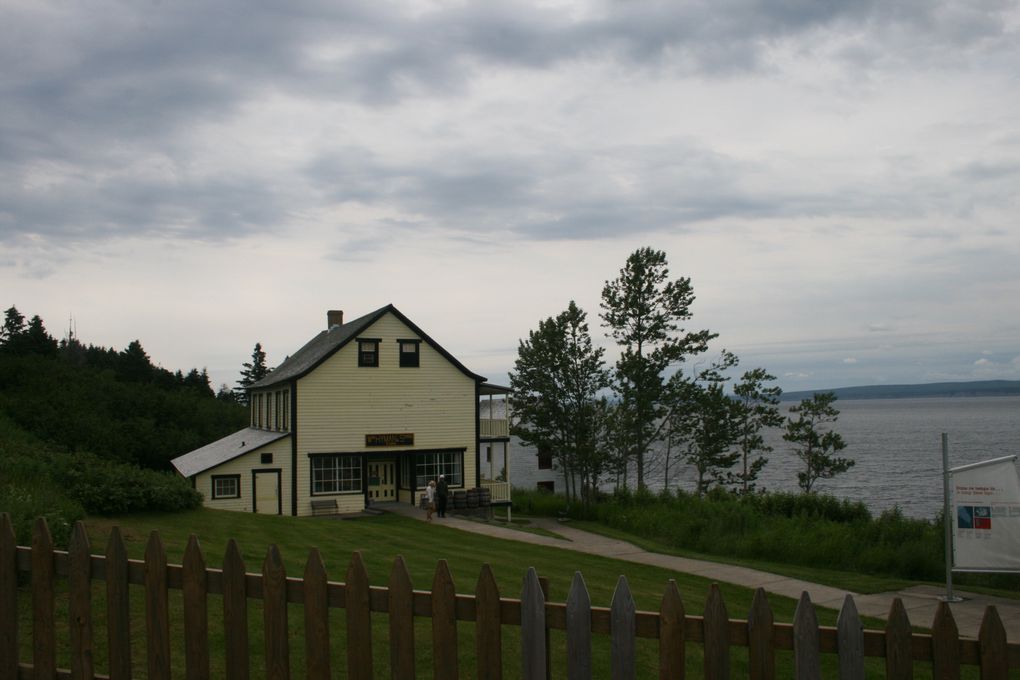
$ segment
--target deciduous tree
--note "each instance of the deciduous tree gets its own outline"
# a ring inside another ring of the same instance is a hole
[[[598,393],[609,386],[609,376],[602,357],[605,350],[593,346],[584,312],[572,300],[565,312],[539,322],[538,329],[529,333],[528,339],[520,341],[518,356],[510,378],[514,401],[513,422],[514,430],[525,444],[550,451],[566,479],[568,496],[573,493],[576,479],[584,501],[588,502],[605,468],[605,453],[600,444],[604,405],[598,403]]]

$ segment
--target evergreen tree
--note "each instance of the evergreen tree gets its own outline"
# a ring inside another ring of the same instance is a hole
[[[16,353],[18,344],[26,329],[24,316],[13,305],[5,311],[5,316],[3,325],[0,329],[0,344],[6,352]]]
[[[777,386],[767,387],[766,383],[776,380],[776,377],[770,374],[763,368],[757,368],[743,373],[740,382],[734,386],[736,405],[736,417],[739,434],[738,446],[741,454],[742,470],[731,476],[729,483],[735,486],[741,494],[746,494],[755,491],[756,482],[759,474],[769,460],[764,456],[774,450],[763,440],[762,429],[782,426],[784,419],[779,410],[779,400],[782,390]]]
[[[831,429],[831,423],[837,422],[839,411],[832,405],[836,400],[835,393],[815,393],[812,398],[802,400],[798,406],[791,407],[786,423],[786,432],[782,438],[794,445],[792,449],[805,465],[804,470],[797,475],[800,488],[806,493],[811,493],[817,479],[829,479],[855,465],[855,460],[838,457],[835,454],[847,446],[840,435]]]
[[[653,443],[663,438],[669,398],[666,372],[684,361],[687,357],[705,352],[709,340],[717,336],[707,331],[688,331],[682,326],[693,317],[689,309],[695,298],[689,277],[670,281],[665,252],[642,247],[629,256],[618,277],[604,284],[601,304],[603,324],[621,348],[621,355],[616,364],[614,386],[620,405],[619,423],[625,428],[627,440],[625,457],[635,461],[639,489],[645,487],[645,457]]]
[[[237,397],[237,401],[242,404],[247,405],[248,401],[247,388],[254,384],[268,375],[271,369],[268,368],[266,362],[266,355],[260,343],[257,342],[254,347],[250,363],[249,361],[242,364],[241,377],[237,383],[238,387],[235,390]]]
[[[568,498],[578,487],[585,502],[589,502],[605,469],[605,451],[600,445],[601,409],[597,402],[597,393],[609,386],[609,376],[604,366],[603,349],[593,347],[584,311],[571,301],[567,309],[557,316],[540,321],[538,329],[529,333],[529,339],[520,341],[518,357],[510,377],[514,398],[514,430],[526,445],[534,445],[541,450],[550,451],[566,479]]]
[[[129,343],[126,349],[118,354],[118,374],[122,379],[132,382],[150,382],[154,375],[154,367],[138,339]]]

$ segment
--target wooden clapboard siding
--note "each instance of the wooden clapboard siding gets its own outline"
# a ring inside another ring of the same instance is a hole
[[[405,451],[409,448],[365,447],[365,434],[414,433],[414,449],[464,449],[464,479],[467,487],[473,487],[476,474],[476,382],[424,341],[420,346],[420,367],[400,368],[397,339],[417,339],[413,331],[390,312],[360,333],[359,337],[379,339],[379,367],[361,367],[357,365],[358,343],[353,340],[297,382],[297,461],[298,515],[310,515],[310,453],[361,453],[380,454],[390,451]],[[363,495],[353,494],[336,496],[344,512],[363,509]],[[405,493],[401,500],[410,503],[411,497]]]
[[[432,648],[434,677],[503,677],[500,626],[517,626],[521,637],[521,678],[548,678],[548,629],[567,631],[570,680],[590,678],[592,638],[610,648],[613,678],[685,677],[683,645],[702,645],[703,667],[689,669],[690,677],[728,678],[730,653],[751,655],[750,677],[774,680],[776,651],[793,652],[796,679],[818,678],[821,657],[838,655],[840,678],[863,678],[865,657],[886,665],[888,678],[928,676],[927,664],[933,664],[938,678],[957,678],[965,665],[968,676],[1004,680],[1020,671],[1020,644],[1009,643],[995,607],[987,609],[978,639],[960,639],[948,608],[938,611],[931,635],[912,632],[901,603],[894,605],[886,630],[862,630],[852,599],[846,599],[837,628],[818,626],[810,600],[803,596],[792,623],[776,623],[760,590],[746,620],[730,619],[719,588],[712,586],[702,616],[688,616],[674,584],[667,587],[657,611],[636,611],[625,578],[620,579],[610,607],[592,607],[582,576],[576,573],[567,603],[551,602],[534,569],[528,570],[520,600],[499,597],[490,568],[484,567],[472,594],[457,594],[446,561],[438,563],[430,591],[414,591],[402,558],[395,560],[387,587],[373,586],[359,554],[354,553],[344,583],[329,582],[318,551],[310,551],[303,578],[287,578],[279,552],[271,545],[259,573],[247,573],[235,540],[228,541],[221,569],[207,568],[196,541],[190,541],[183,565],[168,565],[161,539],[154,532],[147,543],[144,560],[126,560],[119,530],[111,532],[105,555],[92,554],[79,526],[70,552],[54,551],[46,521],[37,521],[31,547],[16,547],[8,516],[0,514],[0,630],[0,678],[88,677],[94,641],[83,582],[108,580],[106,608],[111,628],[122,629],[119,614],[127,600],[121,589],[133,583],[145,599],[145,620],[130,627],[143,636],[148,678],[181,677],[181,669],[170,667],[170,649],[186,649],[185,678],[208,677],[207,594],[222,601],[224,678],[249,678],[251,649],[263,649],[267,677],[286,678],[291,674],[288,613],[304,607],[306,662],[306,677],[326,678],[346,666],[348,677],[372,677],[373,647],[392,646],[392,678],[414,676],[414,645]],[[111,630],[108,640],[109,678],[130,677],[129,638]],[[634,667],[633,654],[638,637],[660,641],[660,669]],[[337,657],[330,658],[329,609],[344,609],[347,644]],[[60,628],[70,642],[56,641],[54,598],[67,597],[80,630]],[[476,630],[477,669],[459,667],[458,634]],[[170,590],[184,590],[184,621],[168,627],[167,604]],[[32,632],[19,631],[16,615],[19,596],[31,601]],[[248,641],[249,618],[262,610],[264,639]],[[414,617],[432,619],[431,639],[415,639]],[[389,618],[391,639],[373,633],[372,613]],[[56,648],[70,648],[71,670],[56,668]],[[32,648],[19,660],[18,635],[32,635]],[[30,576],[30,586],[18,588],[17,572]],[[262,600],[249,613],[248,600]]]
[[[194,476],[195,487],[203,496],[205,506],[218,509],[253,512],[253,488],[252,471],[263,469],[280,469],[281,493],[283,514],[288,514],[291,506],[291,446],[289,437],[284,437]],[[212,477],[224,475],[239,475],[240,487],[240,498],[212,499]],[[273,454],[272,463],[261,464],[261,456],[265,453]]]

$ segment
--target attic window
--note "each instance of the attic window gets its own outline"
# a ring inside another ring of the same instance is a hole
[[[419,352],[420,344],[420,340],[398,340],[399,350],[399,367],[419,367],[420,356]]]
[[[379,340],[358,339],[358,367],[377,367],[379,364],[379,351],[378,353]]]

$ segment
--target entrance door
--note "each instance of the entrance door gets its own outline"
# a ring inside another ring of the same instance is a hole
[[[280,471],[260,470],[253,473],[254,499],[254,511],[260,514],[281,514],[280,487]]]
[[[379,502],[396,501],[395,463],[391,461],[369,461],[368,466],[368,495],[370,502]]]

